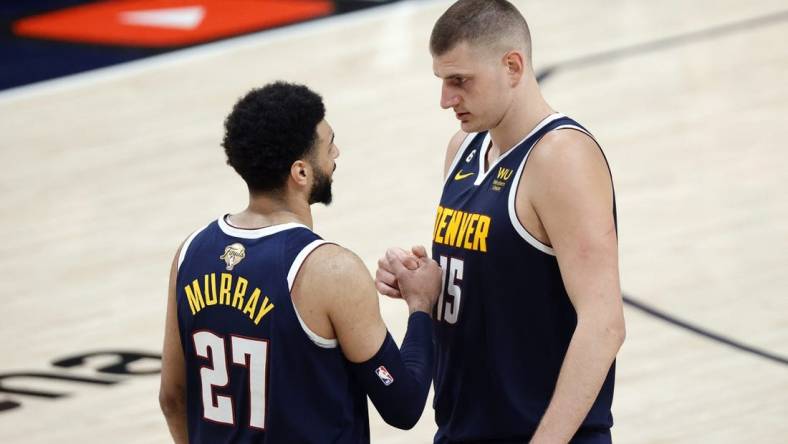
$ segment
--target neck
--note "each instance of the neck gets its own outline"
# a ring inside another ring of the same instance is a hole
[[[252,229],[287,223],[300,223],[312,229],[313,223],[310,207],[306,200],[289,197],[282,197],[266,194],[250,195],[248,207],[244,211],[228,216],[232,225],[241,228]]]
[[[493,142],[493,148],[499,155],[508,151],[513,148],[529,134],[545,117],[555,112],[544,99],[535,78],[532,74],[524,77],[523,82],[518,88],[510,106],[499,123],[489,131]]]

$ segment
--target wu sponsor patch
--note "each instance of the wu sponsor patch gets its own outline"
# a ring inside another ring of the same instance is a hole
[[[375,371],[376,374],[386,387],[390,385],[394,382],[394,379],[384,366],[379,366]]]
[[[234,270],[232,269],[245,258],[245,248],[242,244],[238,243],[234,243],[227,246],[224,251],[224,254],[218,258],[224,260],[226,266],[226,270],[230,271]]]
[[[514,170],[502,167],[499,167],[497,172],[496,177],[493,181],[491,188],[493,191],[500,191],[504,187],[505,187],[507,182],[513,174],[513,171]]]

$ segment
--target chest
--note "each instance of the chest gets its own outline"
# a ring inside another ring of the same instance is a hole
[[[488,168],[484,168],[485,145],[477,143],[475,147],[471,145],[461,160],[450,173],[447,179],[436,215],[433,236],[434,243],[448,248],[486,253],[493,244],[506,241],[512,235],[509,220],[510,206],[514,205],[514,192],[517,185],[518,168],[524,157],[520,149],[512,150],[492,161]]]

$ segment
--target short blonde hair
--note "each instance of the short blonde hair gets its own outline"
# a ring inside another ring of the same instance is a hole
[[[458,0],[437,21],[433,28],[430,39],[430,50],[433,56],[438,56],[446,53],[462,42],[478,47],[483,46],[502,51],[517,50],[524,50],[530,66],[531,62],[531,39],[528,24],[516,7],[506,0]]]

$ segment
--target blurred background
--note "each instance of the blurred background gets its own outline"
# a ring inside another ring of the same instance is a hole
[[[149,0],[0,2],[0,277],[0,443],[160,443],[170,439],[156,398],[169,264],[179,243],[197,228],[223,214],[245,208],[246,186],[223,161],[221,123],[237,98],[250,89],[276,79],[305,83],[323,95],[341,154],[334,180],[334,205],[313,207],[316,232],[357,252],[374,272],[376,260],[389,246],[428,245],[440,189],[444,147],[458,126],[452,114],[439,108],[440,82],[433,75],[427,42],[433,22],[452,3],[447,1]],[[534,64],[549,104],[590,128],[604,148],[613,172],[618,201],[621,275],[628,336],[618,358],[613,437],[618,443],[783,443],[788,435],[788,162],[788,136],[788,8],[783,1],[755,1],[514,0],[530,24],[534,43]],[[429,443],[436,428],[429,407],[414,430],[402,432],[385,425],[371,407],[372,438],[375,443]],[[398,342],[404,334],[407,310],[402,302],[380,299],[385,320]]]

